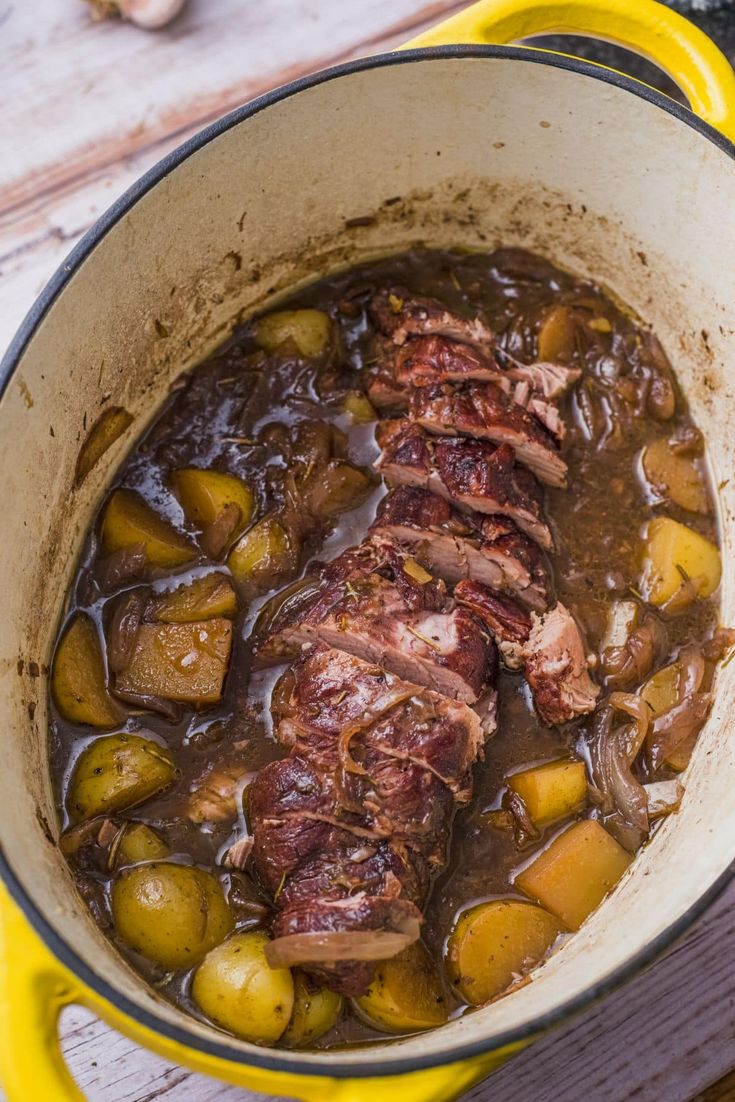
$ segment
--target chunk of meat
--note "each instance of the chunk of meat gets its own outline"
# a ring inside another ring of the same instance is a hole
[[[443,436],[466,436],[489,441],[497,445],[507,444],[513,448],[519,461],[523,463],[541,480],[553,486],[564,487],[567,479],[567,465],[559,453],[555,440],[535,416],[506,396],[500,388],[492,383],[472,383],[462,385],[444,384],[414,388],[409,398],[409,417],[431,433]]]
[[[410,421],[401,419],[380,422],[375,435],[382,450],[376,466],[390,485],[404,485],[426,489],[470,510],[508,517],[523,531],[548,550],[552,545],[552,536],[542,512],[543,493],[533,474],[516,464],[513,449],[508,445],[497,446],[488,441],[470,439],[434,438],[420,426]]]
[[[369,304],[369,313],[377,328],[397,345],[403,345],[410,336],[437,334],[477,347],[482,351],[494,341],[494,334],[480,318],[465,318],[450,311],[438,300],[414,294],[404,287],[394,286],[378,290]]]
[[[370,529],[373,534],[389,537],[411,548],[417,559],[444,580],[455,584],[463,578],[471,578],[519,597],[529,607],[540,610],[548,605],[549,578],[539,548],[506,517],[459,512],[445,499],[418,487],[401,486],[390,491],[380,503],[377,516]]]
[[[560,725],[593,711],[600,691],[590,676],[583,638],[578,624],[567,608],[560,601],[553,610],[540,614],[532,613],[532,626],[525,648],[525,672],[533,697],[535,706],[542,719],[549,725]]]
[[[551,399],[562,395],[580,376],[580,370],[553,364],[521,365],[494,345],[492,354],[440,336],[415,337],[400,347],[385,339],[378,339],[376,346],[377,362],[368,374],[367,389],[372,402],[379,408],[406,409],[412,388],[450,382],[492,382],[514,401],[536,417],[560,443],[566,430],[558,410]]]
[[[523,667],[525,658],[525,646],[528,641],[532,626],[531,616],[526,609],[509,597],[493,591],[482,583],[470,580],[463,580],[455,587],[454,596],[456,601],[468,608],[488,627],[497,645],[505,665],[511,669],[519,669]]]

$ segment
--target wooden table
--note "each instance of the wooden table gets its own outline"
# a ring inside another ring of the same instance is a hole
[[[2,159],[0,163],[0,275],[3,308],[0,317],[0,346],[4,347],[44,283],[75,242],[105,208],[146,169],[200,126],[254,95],[309,71],[360,55],[388,49],[462,4],[437,0],[191,0],[185,15],[164,32],[150,34],[124,24],[91,24],[81,0],[0,0],[0,58],[3,75]],[[629,1102],[712,1102],[735,1098],[735,1078],[706,1090],[735,1066],[735,894],[734,886],[667,957],[583,1017],[542,1039],[467,1096],[475,1102]],[[256,1096],[191,1074],[143,1051],[79,1009],[72,1009],[62,1017],[63,1048],[70,1066],[91,1102],[249,1102]]]

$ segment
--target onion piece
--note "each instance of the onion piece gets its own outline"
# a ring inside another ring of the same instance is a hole
[[[265,949],[267,961],[271,968],[288,967],[306,964],[333,964],[343,961],[380,961],[394,956],[419,938],[419,919],[411,918],[406,921],[406,929],[402,932],[390,930],[365,930],[309,932],[286,935],[268,943]]]
[[[684,787],[676,778],[652,783],[644,786],[648,803],[648,811],[649,819],[659,818],[677,811],[684,793]]]
[[[647,835],[649,826],[647,797],[643,787],[632,772],[631,766],[641,748],[646,732],[642,715],[635,714],[636,723],[622,725],[613,729],[613,707],[607,706],[598,713],[590,745],[590,759],[594,784],[605,825],[623,846],[631,851],[635,851]],[[619,698],[616,705],[621,711],[632,707],[628,694],[612,694]]]

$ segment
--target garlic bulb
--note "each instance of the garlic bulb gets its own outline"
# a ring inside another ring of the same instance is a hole
[[[186,0],[90,0],[93,18],[100,19],[120,17],[131,22],[144,29],[158,29],[167,25],[179,14],[185,5]]]

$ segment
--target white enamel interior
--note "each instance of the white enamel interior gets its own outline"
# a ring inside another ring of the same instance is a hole
[[[706,434],[721,514],[724,546],[723,621],[735,624],[733,560],[733,434],[735,334],[735,164],[705,136],[642,98],[588,76],[524,60],[484,57],[414,61],[342,75],[275,103],[218,136],[172,171],[117,222],[73,275],[29,343],[0,406],[0,459],[3,487],[0,743],[0,840],[21,885],[64,940],[108,983],[139,1006],[195,1036],[224,1039],[219,1033],[189,1019],[145,988],[96,929],[74,891],[63,861],[44,835],[38,815],[55,825],[45,758],[46,678],[27,675],[30,660],[47,667],[69,577],[92,511],[130,444],[156,410],[170,380],[220,341],[234,317],[285,287],[372,253],[401,249],[418,242],[445,245],[523,244],[607,285],[654,326],[672,360],[695,417]],[[687,776],[684,804],[637,860],[615,893],[532,983],[506,999],[429,1035],[398,1042],[381,1055],[380,1069],[390,1056],[428,1054],[447,1058],[458,1043],[493,1039],[573,1000],[631,960],[690,910],[735,859],[735,744],[729,722],[735,708],[734,663],[720,673],[715,706]],[[85,429],[108,403],[128,407],[136,420],[77,492],[73,487],[74,464]],[[375,1064],[375,1049],[333,1054],[334,1062]],[[345,229],[345,218],[377,213],[372,226]],[[282,1052],[283,1065],[313,1057]]]

